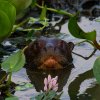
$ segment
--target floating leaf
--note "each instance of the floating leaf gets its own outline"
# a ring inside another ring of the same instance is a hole
[[[4,11],[7,15],[12,25],[14,24],[16,17],[16,11],[15,7],[6,0],[7,1],[0,1],[0,10]]]
[[[30,83],[26,83],[25,86],[26,89],[31,88],[34,86]]]
[[[30,83],[25,83],[22,85],[16,86],[15,90],[18,91],[22,91],[32,88],[34,86]]]
[[[74,17],[71,17],[68,24],[68,28],[70,32],[73,36],[77,38],[90,40],[93,41],[96,39],[96,31],[95,30],[91,32],[87,32],[87,33],[82,30],[77,23],[77,16],[72,16]]]
[[[100,22],[100,17],[99,17],[95,19],[96,22]]]
[[[25,58],[24,54],[20,49],[19,51],[13,54],[4,61],[1,65],[2,69],[7,72],[17,72],[18,71],[24,66],[25,62]]]
[[[11,29],[11,24],[9,19],[7,15],[5,14],[6,13],[0,10],[0,42],[2,42],[7,36],[8,38],[10,27]]]
[[[9,97],[4,100],[19,100],[18,97],[12,96],[14,97]]]
[[[94,21],[99,22],[100,22],[100,19],[97,19]]]
[[[16,15],[16,11],[15,7],[6,0],[2,1],[4,0],[0,0],[0,42],[1,42],[6,38],[11,35],[11,31],[13,27],[14,21],[15,23]]]
[[[93,67],[93,71],[94,75],[99,83],[100,83],[100,57],[98,58],[97,58],[95,62]]]
[[[25,9],[29,7],[29,6],[32,2],[32,0],[8,0],[16,7],[17,13],[18,13]]]

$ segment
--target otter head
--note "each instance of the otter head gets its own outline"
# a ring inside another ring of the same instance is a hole
[[[70,65],[71,63],[72,65],[72,51],[74,47],[74,44],[71,42],[68,43],[60,39],[53,38],[41,37],[42,38],[37,39],[33,42],[29,44],[29,45],[25,51],[24,53],[25,53],[27,65],[34,68],[41,69],[58,69],[66,67]]]

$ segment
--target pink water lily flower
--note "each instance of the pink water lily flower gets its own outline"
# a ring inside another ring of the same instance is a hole
[[[58,86],[57,79],[58,81],[58,76],[57,76],[54,78],[51,77],[51,75],[48,75],[48,78],[45,78],[44,81],[44,91],[47,91],[52,90],[57,91],[58,90]]]

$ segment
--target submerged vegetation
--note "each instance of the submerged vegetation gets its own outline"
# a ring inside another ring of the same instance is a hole
[[[49,20],[47,17],[47,12],[50,11],[54,13],[60,14],[63,15],[68,16],[69,20],[68,25],[69,33],[70,31],[71,35],[79,39],[83,39],[84,41],[82,42],[86,42],[92,45],[95,51],[100,49],[100,45],[97,41],[96,39],[97,33],[96,35],[96,30],[94,30],[91,32],[84,32],[77,23],[78,21],[79,12],[74,14],[72,14],[63,10],[56,9],[52,8],[49,8],[43,1],[41,6],[37,0],[0,0],[0,43],[4,41],[5,39],[9,37],[13,34],[18,30],[19,31],[27,32],[27,36],[29,40],[30,40],[33,35],[34,32],[45,29],[46,27],[50,25]],[[25,60],[24,51],[27,46],[26,46],[21,50],[19,50],[14,53],[2,62],[1,65],[0,64],[2,70],[5,71],[5,74],[0,78],[0,96],[4,95],[5,100],[18,100],[18,98],[13,96],[12,90],[15,91],[15,87],[11,87],[11,83],[12,85],[11,79],[12,73],[19,71],[25,64]],[[44,85],[44,92],[40,93],[37,97],[36,95],[36,100],[60,100],[60,95],[61,97],[62,92],[59,94],[57,94],[58,83],[57,82],[57,77],[53,78],[52,79],[50,75],[49,74],[47,79],[46,77],[44,80],[45,87]],[[34,8],[37,7],[41,12],[41,14],[37,17],[39,18],[29,17],[27,18],[21,22],[17,24],[14,24],[22,17],[20,16],[24,16],[24,11],[30,6]],[[93,67],[93,72],[95,77],[100,84],[100,57],[95,60]],[[41,26],[39,27],[32,28],[30,27],[26,28],[22,28],[25,24],[37,25],[37,24]],[[31,98],[31,100],[34,100],[34,98]],[[91,57],[93,54],[89,56]],[[1,75],[1,71],[0,73]],[[30,85],[29,87],[31,87]],[[7,97],[9,98],[6,98]]]

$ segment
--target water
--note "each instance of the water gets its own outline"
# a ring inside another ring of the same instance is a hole
[[[97,83],[95,78],[94,77],[92,67],[93,69],[94,60],[95,62],[96,58],[100,56],[100,51],[98,50],[89,60],[85,60],[82,58],[73,54],[73,63],[74,67],[71,68],[71,69],[54,71],[33,71],[28,69],[22,68],[19,72],[15,73],[13,73],[12,80],[14,82],[17,84],[24,82],[28,83],[31,82],[34,86],[33,88],[23,91],[16,91],[14,95],[20,98],[18,99],[21,100],[30,100],[31,97],[36,97],[34,96],[38,95],[40,90],[43,90],[44,85],[43,82],[44,78],[48,76],[48,74],[51,74],[53,78],[54,77],[57,75],[58,75],[59,79],[58,78],[59,88],[58,92],[63,91],[63,93],[61,99],[62,100],[100,100],[100,95],[99,97],[100,91],[100,85]],[[69,13],[71,10],[71,13],[77,11],[77,10],[84,13],[87,13],[87,15],[96,16],[100,16],[100,0],[67,0],[67,2],[66,4],[66,0],[54,0],[53,5],[54,8],[59,8],[60,5],[60,9],[66,9]],[[53,20],[54,17],[52,18],[53,22],[51,22],[55,27],[54,26],[52,30],[49,30],[50,33],[62,33],[56,35],[58,39],[59,38],[62,39],[68,42],[72,42],[75,44],[83,40],[80,39],[77,39],[70,35],[70,34],[68,30],[68,23],[65,19],[64,22],[56,25],[59,21],[55,22],[55,19]],[[23,45],[23,39],[25,42],[25,38],[21,37],[17,37],[19,38],[14,38],[7,40],[3,43],[4,47],[2,48],[0,48],[0,62],[7,57],[14,51],[18,50],[18,45],[21,46],[20,43]],[[96,22],[95,20],[90,21],[89,18],[83,17],[81,17],[81,21],[78,23],[83,30],[87,32],[89,31],[96,30],[97,34],[97,40],[100,44],[100,22]],[[90,44],[86,43],[82,43],[81,45],[75,46],[74,50],[73,51],[84,56],[86,56],[90,55],[93,50],[93,48]],[[95,6],[90,7],[88,4],[92,5],[91,4]],[[63,19],[62,15],[61,17],[57,19]],[[91,3],[87,3],[88,1],[91,2]],[[56,4],[56,2],[58,3],[59,1],[59,4]],[[52,0],[51,0],[48,2],[52,1]],[[38,14],[35,15],[38,16]],[[17,46],[15,45],[18,44]],[[86,6],[85,4],[86,2]]]
[[[98,51],[94,54],[93,58],[92,56],[89,60],[84,60],[84,59],[73,54],[73,61],[74,67],[71,69],[56,71],[33,71],[27,70],[24,68],[18,72],[13,74],[12,79],[12,81],[16,83],[23,82],[30,82],[34,84],[34,87],[25,91],[16,91],[15,94],[17,96],[21,99],[19,100],[28,100],[33,96],[35,96],[40,93],[38,92],[41,90],[43,90],[43,86],[44,86],[43,82],[44,78],[45,77],[49,74],[53,75],[51,76],[53,77],[57,75],[58,75],[59,79],[58,81],[59,85],[59,92],[62,91],[63,91],[63,96],[62,94],[61,100],[100,100],[99,93],[100,95],[100,86],[96,81],[93,75],[92,69],[93,67],[94,62],[96,59],[96,58],[100,56],[100,51]],[[100,24],[99,22],[91,21],[87,18],[86,17],[82,17],[81,19],[81,23],[80,21],[79,24],[82,28],[84,30],[87,32],[87,31],[91,31],[95,29],[97,32],[97,40],[99,43],[100,37]],[[62,25],[60,33],[61,32],[62,34],[58,37],[68,42],[70,41],[76,43],[80,42],[78,41],[82,41],[81,39],[77,39],[73,37],[69,34],[69,32],[67,28],[68,23],[66,21],[66,23]],[[89,44],[87,43],[83,43],[83,44],[76,46],[75,47],[73,51],[77,53],[84,55],[82,56],[87,56],[93,51],[93,47]]]

